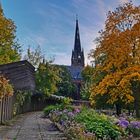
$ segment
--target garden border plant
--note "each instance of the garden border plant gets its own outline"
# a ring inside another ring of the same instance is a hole
[[[60,104],[57,104],[52,106],[52,105],[47,108],[46,107],[47,114],[46,114],[51,120],[52,121],[64,132],[69,139],[85,140],[89,139],[92,140],[99,139],[108,140],[112,140],[129,139],[129,137],[140,137],[140,122],[133,120],[135,119],[129,118],[121,118],[123,117],[118,118],[102,114],[98,114],[94,109],[90,109],[85,107],[80,107],[72,106],[68,105],[64,106]],[[137,131],[134,130],[138,129],[137,130]]]

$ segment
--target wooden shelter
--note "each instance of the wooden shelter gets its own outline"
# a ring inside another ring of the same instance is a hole
[[[20,61],[12,63],[11,63],[0,65],[0,74],[4,75],[6,78],[10,80],[10,82],[13,86],[15,90],[31,90],[31,91],[35,90],[35,68],[26,60],[22,60],[24,61]]]

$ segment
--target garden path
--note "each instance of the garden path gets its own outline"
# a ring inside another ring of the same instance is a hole
[[[66,137],[65,139],[64,134],[57,130],[57,128],[55,128],[52,122],[48,119],[41,117],[42,116],[42,112],[32,112],[24,114],[23,114],[17,117],[12,124],[13,125],[5,126],[0,126],[0,140],[66,140]]]

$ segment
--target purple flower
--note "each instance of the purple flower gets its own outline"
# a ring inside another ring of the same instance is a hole
[[[60,120],[60,124],[63,126],[64,125],[64,121],[62,120]]]
[[[78,108],[73,111],[76,113],[80,113],[80,108],[79,110]]]
[[[140,129],[140,122],[136,121],[132,121],[130,124],[130,127]]]
[[[119,120],[118,125],[124,128],[127,128],[129,124],[129,122],[127,120],[123,119],[121,120]]]
[[[62,112],[60,111],[55,111],[54,113],[59,116],[60,115],[62,115]]]
[[[73,117],[74,116],[73,112],[68,112],[68,116]]]
[[[66,109],[64,109],[63,112],[66,113],[69,111]]]

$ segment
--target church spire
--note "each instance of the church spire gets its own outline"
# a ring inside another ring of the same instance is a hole
[[[78,21],[78,17],[76,15],[76,24],[75,37],[74,46],[74,50],[72,51],[71,64],[73,66],[82,66],[83,68],[84,64],[84,53],[82,49],[81,48],[80,36],[79,29]]]
[[[76,14],[76,24],[75,37],[74,47],[74,51],[77,51],[75,52],[81,51],[81,48],[80,35],[79,31],[78,18]]]

